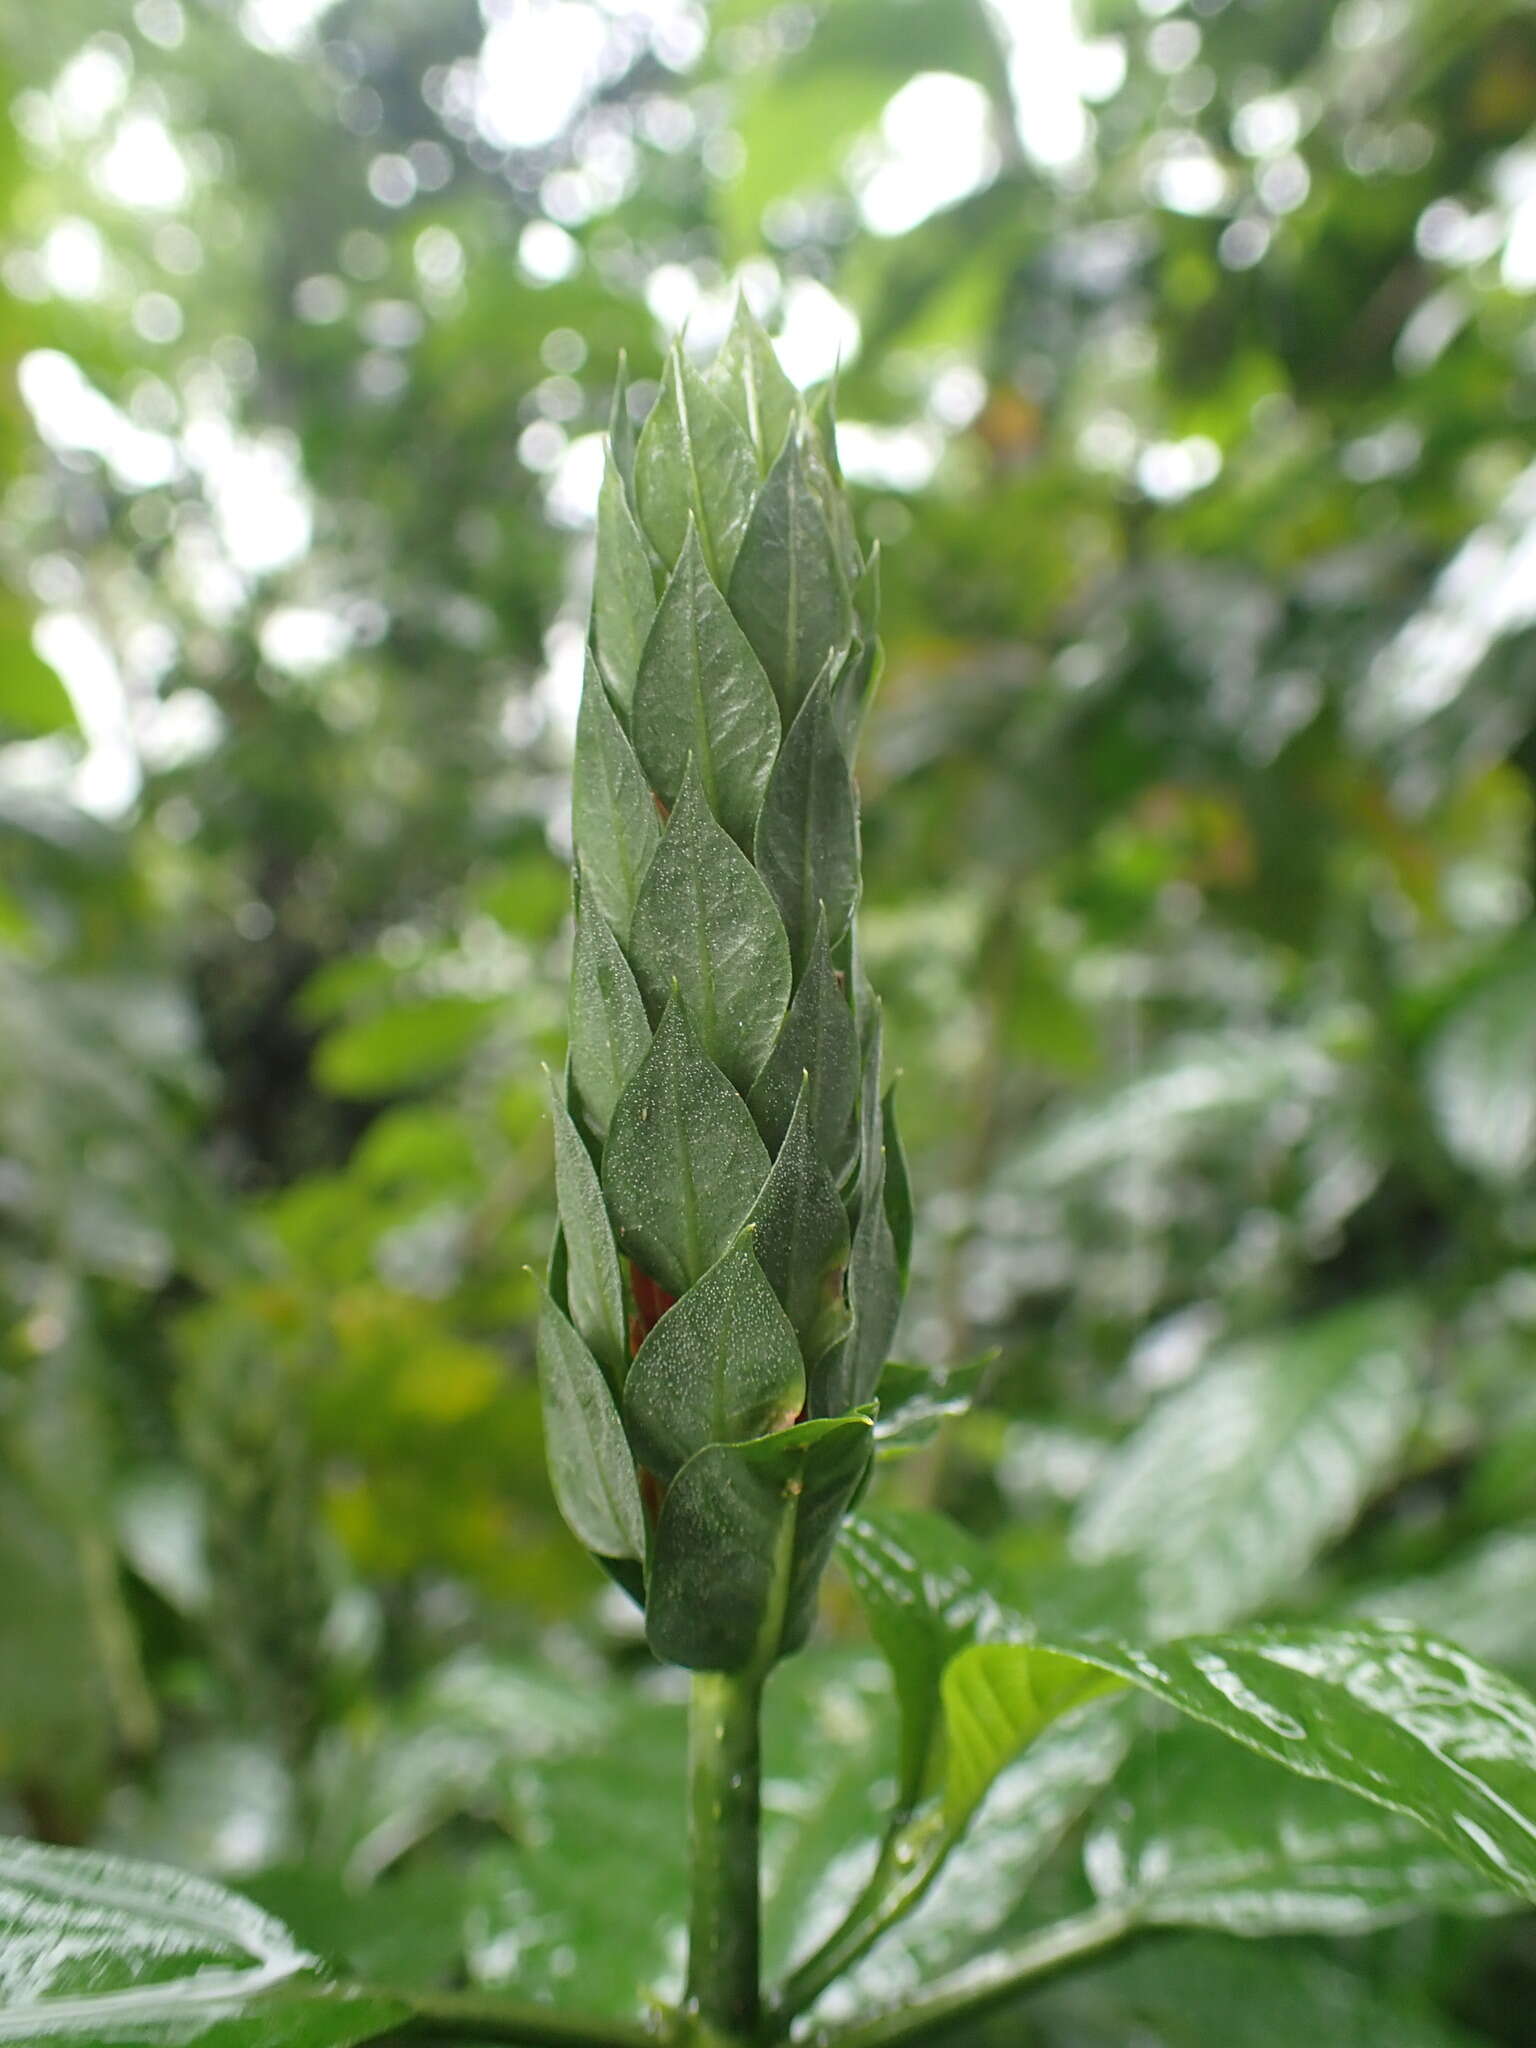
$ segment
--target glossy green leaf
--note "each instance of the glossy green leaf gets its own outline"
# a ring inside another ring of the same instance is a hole
[[[769,779],[757,822],[753,851],[754,862],[783,918],[797,975],[803,971],[824,909],[829,943],[835,946],[846,930],[856,904],[859,885],[859,829],[852,779],[830,716],[829,678],[823,674],[805,701],[788,732]]]
[[[543,1301],[538,1334],[538,1369],[548,1464],[555,1498],[568,1525],[584,1547],[608,1558],[641,1558],[645,1551],[645,1525],[633,1463],[610,1387],[598,1363],[564,1314],[546,1294]]]
[[[1165,1399],[1101,1475],[1079,1512],[1073,1535],[1075,1554],[1088,1563],[1135,1557],[1151,1599],[1150,1627],[1159,1634],[1223,1624],[1257,1608],[1293,1583],[1326,1545],[1345,1531],[1374,1492],[1395,1472],[1420,1411],[1423,1329],[1410,1305],[1394,1299],[1359,1304],[1294,1329],[1251,1340],[1209,1365],[1194,1382]]]
[[[572,785],[573,831],[579,853],[583,892],[621,941],[627,936],[639,892],[661,838],[660,825],[652,795],[634,751],[618,720],[594,663],[588,656],[577,722]]]
[[[647,1633],[655,1653],[665,1660],[700,1669],[738,1669],[790,1653],[804,1642],[814,1619],[817,1589],[844,1513],[866,1475],[872,1451],[872,1430],[867,1416],[808,1423],[746,1444],[709,1446],[684,1466],[667,1493],[656,1533],[648,1587]]]
[[[615,1109],[602,1163],[601,1182],[622,1255],[633,1259],[667,1291],[679,1297],[701,1278],[733,1242],[758,1199],[769,1170],[768,1156],[745,1103],[701,1048],[680,998],[669,1002],[652,1043]]]
[[[691,760],[714,815],[739,846],[748,849],[780,743],[781,724],[772,689],[757,657],[711,577],[695,530],[690,529],[677,565],[666,586],[639,663],[631,720],[636,752],[657,795],[669,806],[677,802]]]
[[[640,434],[635,461],[635,489],[641,525],[669,569],[683,552],[690,522],[695,526],[711,576],[720,584],[729,577],[757,488],[757,461],[746,431],[677,347],[669,356],[658,399]]]
[[[633,698],[640,657],[656,611],[656,593],[650,558],[632,512],[620,471],[611,450],[607,455],[598,501],[592,619],[597,661],[614,701],[627,713]]]
[[[780,1030],[790,995],[791,970],[785,933],[771,899],[751,864],[714,821],[695,773],[691,768],[637,903],[628,949],[639,987],[652,1016],[658,1016],[675,989],[706,1054],[744,1095],[762,1069]]]
[[[940,1683],[945,1743],[943,1806],[948,1829],[958,1832],[978,1806],[1003,1766],[1059,1718],[1115,1689],[1113,1677],[1071,1655],[1032,1645],[978,1646],[962,1651],[945,1666]]]
[[[794,1329],[807,1364],[814,1364],[840,1334],[845,1317],[841,1282],[851,1246],[846,1214],[831,1178],[818,1154],[811,1122],[810,1086],[808,1077],[753,1217],[755,1253]]]
[[[777,1153],[793,1117],[804,1078],[809,1077],[809,1112],[820,1155],[836,1183],[843,1183],[858,1147],[855,1114],[859,1090],[859,1049],[852,1013],[833,966],[823,923],[812,943],[809,959],[776,1042],[749,1095],[750,1107],[770,1148]]]
[[[987,1371],[997,1358],[997,1352],[991,1352],[943,1372],[908,1362],[888,1361],[882,1372],[879,1396],[880,1411],[876,1424],[877,1455],[899,1457],[930,1443],[946,1421],[970,1412]]]
[[[622,1386],[628,1354],[622,1283],[616,1249],[596,1170],[564,1103],[551,1085],[557,1200],[566,1252],[566,1295],[570,1318],[615,1390]]]
[[[754,1255],[748,1232],[650,1329],[636,1356],[624,1387],[624,1419],[639,1460],[668,1484],[690,1457],[710,1443],[731,1443],[783,1429],[799,1413],[804,1397],[804,1370],[793,1328]]]
[[[570,985],[570,1064],[585,1122],[598,1138],[606,1135],[616,1104],[651,1043],[651,1030],[633,973],[606,920],[586,903],[578,903]]]
[[[862,1513],[849,1518],[841,1535],[840,1554],[879,1647],[891,1666],[901,1713],[900,1799],[910,1805],[933,1780],[942,1730],[940,1683],[946,1665],[964,1648],[977,1641],[1018,1637],[1022,1622],[983,1548],[950,1518],[925,1511],[886,1508],[877,1515]]]
[[[1295,1626],[1185,1638],[1155,1650],[1100,1640],[1043,1645],[980,1645],[964,1651],[945,1673],[945,1696],[986,1694],[984,1737],[967,1748],[965,1788],[974,1783],[986,1754],[1005,1755],[1005,1728],[1017,1697],[1021,1728],[1032,1733],[1064,1657],[1123,1680],[1303,1777],[1322,1780],[1419,1821],[1430,1834],[1511,1891],[1536,1900],[1536,1701],[1518,1685],[1447,1644],[1409,1630]],[[1037,1679],[1030,1663],[1051,1658]]]
[[[205,1880],[147,1863],[11,1840],[0,1845],[0,2040],[28,2045],[70,2040],[98,2048],[193,2048],[345,2048],[388,2032],[406,2016],[404,2007],[387,1998],[359,1996],[329,1982],[315,1959],[301,1951],[286,1928],[249,1902]]]
[[[1139,1925],[1201,1927],[1251,1936],[1311,1931],[1349,1935],[1434,1910],[1474,1914],[1512,1910],[1515,1901],[1408,1818],[1374,1806],[1333,1785],[1296,1776],[1190,1722],[1158,1733],[1138,1746],[1085,1835],[1084,1865],[1097,1898],[1126,1912]]]
[[[813,481],[805,451],[805,435],[791,431],[757,499],[728,584],[730,606],[769,677],[786,726],[791,726],[817,677],[836,675],[852,630],[851,605],[829,526],[826,498]]]
[[[799,394],[783,370],[769,338],[743,296],[738,299],[730,331],[704,376],[708,385],[744,429],[756,455],[759,471],[766,475],[782,450],[799,406]]]

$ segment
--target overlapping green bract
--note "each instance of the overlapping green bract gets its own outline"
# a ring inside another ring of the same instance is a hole
[[[569,1068],[557,1117],[560,1221],[539,1348],[551,1472],[567,1522],[644,1602],[656,1653],[694,1668],[762,1668],[803,1641],[836,1527],[869,1471],[874,1397],[901,1302],[910,1215],[889,1098],[882,1098],[880,1011],[859,966],[855,927],[860,871],[858,811],[849,757],[877,668],[875,564],[860,554],[824,407],[808,409],[744,305],[716,361],[703,371],[675,351],[639,442],[607,463],[598,528],[592,643],[576,737],[573,814],[579,912]]]

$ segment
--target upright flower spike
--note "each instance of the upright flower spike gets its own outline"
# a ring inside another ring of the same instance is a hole
[[[784,375],[762,330],[744,306],[712,367],[702,372],[675,351],[654,410],[635,441],[620,399],[600,507],[592,641],[578,723],[574,819],[578,912],[569,1073],[555,1107],[560,1223],[539,1340],[546,1431],[555,1490],[572,1529],[645,1604],[649,1639],[659,1657],[705,1671],[761,1674],[805,1639],[839,1521],[869,1473],[876,1390],[904,1290],[909,1204],[889,1096],[881,1097],[880,1011],[857,960],[860,835],[850,753],[876,672],[877,560],[859,553],[824,402],[813,413]]]

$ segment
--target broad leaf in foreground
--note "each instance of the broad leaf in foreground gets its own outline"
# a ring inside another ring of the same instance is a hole
[[[0,1843],[0,2043],[74,2041],[95,2048],[162,2044],[167,2048],[346,2048],[385,2033],[405,2016],[403,2007],[386,1998],[356,1995],[328,1981],[319,1963],[297,1945],[285,1927],[250,1903],[209,1882],[152,1864],[19,1842]]]
[[[1518,1685],[1447,1644],[1409,1630],[1297,1626],[1190,1638],[1154,1649],[1101,1640],[1046,1645],[978,1645],[961,1653],[944,1672],[945,1724],[963,1728],[945,1798],[956,1805],[971,1796],[990,1756],[1000,1768],[1020,1741],[1031,1740],[1053,1701],[1073,1698],[1067,1664],[1117,1678],[1306,1778],[1321,1780],[1417,1820],[1432,1835],[1509,1890],[1536,1900],[1536,1701]]]
[[[1512,1910],[1518,1902],[1428,1835],[1418,1823],[1323,1782],[1299,1777],[1191,1722],[1153,1735],[1137,1748],[1091,1824],[1084,1845],[1084,1866],[1096,1897],[1143,1925],[1199,1927],[1253,1936],[1312,1931],[1350,1935],[1429,1911],[1480,1913]]]

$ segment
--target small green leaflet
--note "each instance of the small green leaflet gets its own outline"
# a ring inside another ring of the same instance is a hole
[[[611,449],[605,456],[605,471],[598,502],[592,627],[598,665],[616,704],[627,713],[632,702],[639,661],[656,609],[655,583],[645,544],[630,508],[622,478]]]
[[[852,628],[852,604],[835,555],[824,498],[811,480],[802,432],[791,432],[758,497],[738,553],[729,586],[730,605],[773,686],[786,726],[793,721],[819,675],[835,676],[846,651]]]
[[[798,1414],[804,1398],[804,1371],[793,1328],[754,1256],[750,1231],[746,1233],[650,1330],[631,1366],[624,1390],[624,1414],[628,1435],[641,1462],[669,1484],[689,1458],[709,1443],[730,1443],[783,1429]]]
[[[589,655],[578,714],[572,782],[573,830],[580,851],[583,890],[622,942],[627,935],[639,891],[661,836],[655,805],[635,753],[616,716],[594,662]]]
[[[783,918],[797,975],[803,971],[824,910],[829,944],[835,945],[847,929],[858,897],[860,857],[857,808],[851,776],[832,722],[829,675],[823,671],[791,725],[767,783],[752,845],[754,862]]]
[[[664,592],[640,659],[631,717],[634,747],[652,788],[667,806],[676,804],[691,760],[714,815],[740,847],[748,849],[780,742],[781,722],[767,676],[709,573],[696,531],[690,527],[680,558]]]
[[[703,1051],[680,998],[670,1000],[651,1045],[615,1109],[602,1162],[601,1182],[622,1254],[633,1259],[668,1292],[680,1297],[705,1274],[734,1240],[757,1200],[769,1171],[769,1159],[745,1103]]]
[[[546,1294],[542,1303],[537,1354],[548,1463],[558,1506],[570,1529],[585,1547],[607,1558],[643,1558],[645,1551],[645,1526],[634,1468],[610,1388],[599,1365],[565,1315]]]
[[[784,444],[800,402],[798,393],[782,369],[769,339],[744,299],[740,297],[730,331],[704,377],[709,386],[745,430],[762,473],[768,473]]]
[[[707,1055],[744,1094],[764,1066],[786,1013],[792,979],[787,943],[777,912],[754,868],[713,819],[696,775],[691,769],[640,894],[629,942],[629,955],[650,1013],[658,1016],[675,988]]]
[[[551,1082],[551,1104],[555,1136],[556,1192],[567,1258],[566,1289],[571,1319],[615,1389],[622,1385],[627,1357],[622,1281],[612,1233],[595,1168],[563,1101]]]
[[[720,585],[729,577],[757,488],[757,461],[745,430],[678,348],[674,347],[667,363],[658,400],[640,433],[635,462],[635,490],[642,527],[669,570],[682,553],[691,521],[697,528],[710,574]]]
[[[606,1134],[615,1106],[651,1042],[650,1026],[630,966],[602,915],[583,903],[578,903],[570,989],[570,1064],[582,1112],[589,1128],[600,1138]]]
[[[845,1318],[841,1280],[851,1247],[846,1214],[830,1176],[818,1155],[811,1123],[809,1076],[805,1077],[794,1115],[754,1214],[756,1256],[790,1318],[807,1364],[814,1364],[841,1333]]]
[[[839,1186],[848,1174],[857,1146],[856,1116],[860,1068],[857,1036],[852,1013],[833,968],[823,918],[813,942],[808,963],[772,1051],[749,1096],[750,1107],[770,1148],[777,1152],[791,1123],[804,1077],[809,1075],[809,1116],[823,1162]]]
[[[646,1631],[657,1656],[691,1668],[732,1670],[761,1665],[802,1645],[814,1619],[817,1588],[844,1513],[868,1471],[873,1437],[867,1414],[804,1424],[745,1444],[709,1446],[684,1465],[667,1494],[654,1541]]]

